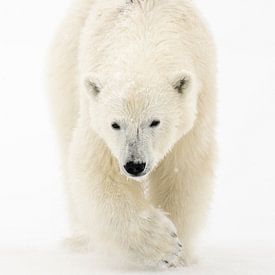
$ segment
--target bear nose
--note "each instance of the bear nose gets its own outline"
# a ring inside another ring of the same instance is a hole
[[[130,174],[134,176],[138,176],[145,170],[146,164],[147,163],[136,163],[131,161],[131,162],[126,163],[126,165],[124,167],[126,171]]]

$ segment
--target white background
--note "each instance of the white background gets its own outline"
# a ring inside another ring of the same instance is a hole
[[[275,2],[271,0],[258,1],[254,0],[196,0],[198,5],[209,23],[214,35],[218,49],[219,65],[218,83],[219,89],[219,118],[218,137],[220,154],[217,172],[216,189],[208,226],[204,232],[200,265],[186,269],[182,274],[264,274],[275,274],[275,53]],[[54,246],[68,233],[62,188],[59,178],[57,154],[54,132],[51,126],[46,97],[44,73],[46,61],[47,50],[55,30],[70,3],[69,0],[49,1],[27,0],[0,0],[0,274],[101,274],[99,269],[94,271],[93,256],[68,254],[54,250]]]

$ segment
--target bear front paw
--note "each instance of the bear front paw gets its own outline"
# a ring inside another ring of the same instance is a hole
[[[180,266],[182,261],[180,261],[183,255],[183,246],[177,235],[177,231],[175,226],[172,222],[161,210],[152,208],[151,211],[147,211],[141,214],[138,224],[133,225],[130,229],[133,240],[130,246],[130,253],[132,259],[140,264],[151,267],[176,267]]]

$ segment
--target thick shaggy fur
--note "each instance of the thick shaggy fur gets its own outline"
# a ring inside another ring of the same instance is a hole
[[[214,130],[215,126],[215,56],[212,40],[198,13],[189,0],[132,0],[76,0],[58,32],[50,55],[49,91],[61,148],[63,167],[74,235],[76,239],[89,242],[94,238],[109,242],[109,249],[121,249],[127,258],[140,264],[151,266],[165,265],[174,266],[192,261],[194,241],[205,217],[212,191],[215,148]],[[126,174],[123,167],[130,156],[140,162],[147,162],[146,175],[138,180]],[[153,128],[149,125],[154,118],[160,121],[159,126]],[[111,127],[114,121],[122,127],[116,130]]]

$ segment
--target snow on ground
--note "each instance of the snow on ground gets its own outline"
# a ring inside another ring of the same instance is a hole
[[[179,274],[186,275],[259,275],[275,275],[275,249],[268,246],[239,246],[239,244],[233,247],[232,244],[228,247],[224,246],[210,247],[205,247],[202,252],[202,256],[198,265],[175,270],[175,269],[160,272],[144,271],[139,271],[134,269],[128,270],[124,267],[112,267],[112,265],[106,265],[106,262],[102,263],[95,256],[69,253],[56,249],[47,250],[43,249],[37,250],[8,250],[0,251],[0,266],[1,274],[10,275],[61,275],[117,275],[122,274],[126,275],[131,274],[152,274],[175,275]]]

